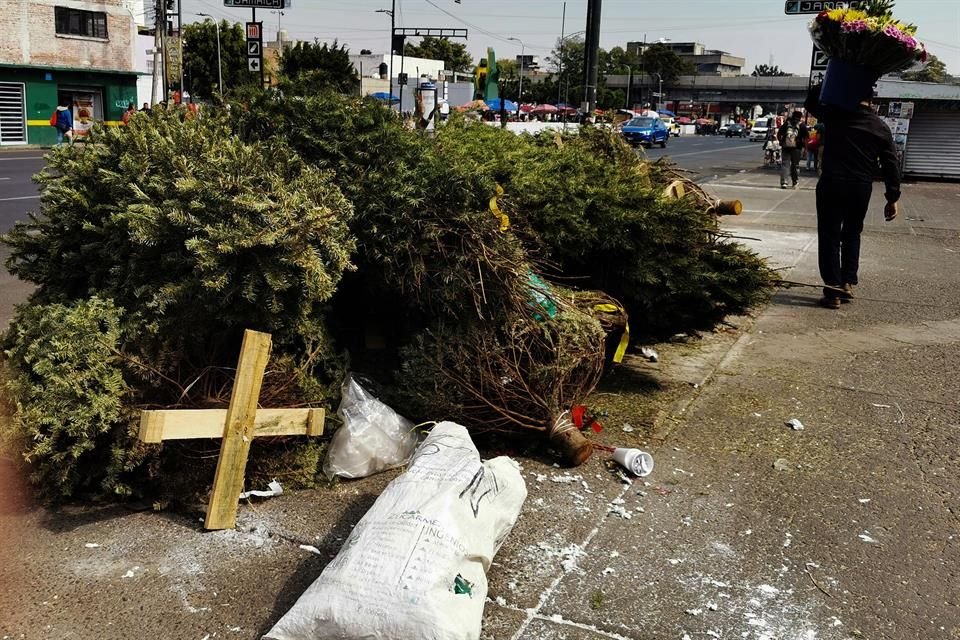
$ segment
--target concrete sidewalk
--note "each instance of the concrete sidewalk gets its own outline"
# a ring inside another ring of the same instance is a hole
[[[861,283],[856,301],[835,312],[816,307],[817,289],[781,291],[756,318],[734,319],[739,328],[717,332],[696,342],[662,345],[657,365],[633,359],[607,379],[591,405],[609,412],[600,441],[651,449],[658,465],[647,481],[627,481],[599,454],[577,470],[556,468],[550,456],[517,451],[530,492],[519,522],[492,566],[483,635],[488,640],[700,639],[802,640],[960,638],[960,378],[960,232],[960,184],[906,185],[901,220],[884,224],[877,196],[865,231]],[[0,577],[0,638],[256,638],[278,619],[335,554],[352,527],[395,473],[284,496],[242,508],[238,531],[203,533],[196,515],[132,513],[118,506],[48,511],[17,502],[0,511],[0,544],[16,553]],[[813,180],[804,178],[798,191],[780,191],[775,174],[756,171],[731,176],[708,186],[719,195],[743,199],[746,211],[726,228],[787,269],[784,278],[817,283]],[[801,432],[784,425],[792,417],[804,423]],[[299,549],[301,543],[317,546],[320,556]]]

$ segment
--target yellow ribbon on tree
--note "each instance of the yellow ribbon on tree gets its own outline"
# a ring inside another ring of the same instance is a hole
[[[490,198],[489,207],[492,212],[500,221],[500,231],[504,232],[508,230],[510,226],[509,217],[498,207],[497,198],[503,196],[504,192],[503,188],[497,183],[495,195]]]
[[[622,362],[629,344],[629,337],[630,333],[628,320],[625,324],[625,328],[619,344],[613,356],[613,362],[618,364]],[[608,313],[626,313],[622,306],[607,303],[594,305],[593,310]]]

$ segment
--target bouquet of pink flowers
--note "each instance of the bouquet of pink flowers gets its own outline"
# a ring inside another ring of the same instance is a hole
[[[904,70],[920,62],[925,62],[928,54],[924,45],[915,36],[917,27],[897,20],[892,16],[893,0],[871,0],[861,9],[837,9],[820,13],[810,25],[811,37],[831,59],[842,60],[850,64],[866,67],[878,77],[884,74]]]
[[[917,27],[894,19],[892,14],[893,0],[868,0],[862,9],[836,9],[820,13],[810,25],[812,38],[828,56],[829,60],[820,96],[822,103],[853,110],[864,100],[869,100],[873,93],[873,85],[884,74],[904,70],[927,59],[926,47],[915,37]]]

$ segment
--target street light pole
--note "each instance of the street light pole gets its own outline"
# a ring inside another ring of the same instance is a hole
[[[663,83],[662,75],[658,72],[657,74],[659,83],[658,97],[657,106],[657,110],[659,111],[663,97],[663,93],[662,89]]]
[[[560,73],[558,83],[558,106],[563,102],[567,107],[569,86],[569,73],[566,77],[566,90],[564,90],[563,61],[563,50],[564,42],[570,39],[586,33],[585,31],[578,31],[565,36],[561,35],[559,46],[560,52],[560,58],[558,66]],[[563,93],[565,99],[561,100],[561,92]],[[564,114],[564,123],[567,117]]]
[[[521,46],[521,53],[520,74],[518,94],[518,111],[519,113],[519,108],[522,101],[523,77],[524,73],[525,49],[525,45],[521,39],[514,37],[509,37],[508,40],[520,42]]]
[[[625,109],[630,110],[630,95],[632,80],[632,68],[630,65],[626,65],[628,72],[628,81],[626,89]]]
[[[221,99],[223,96],[223,78],[222,73],[221,50],[219,23],[214,18],[214,23],[216,31],[217,45],[218,75],[218,87]],[[204,13],[197,13],[196,15],[213,19],[211,15]]]
[[[278,25],[277,42],[280,42],[281,18],[285,13],[281,10],[271,10],[270,13],[274,15],[274,13],[278,15]]]

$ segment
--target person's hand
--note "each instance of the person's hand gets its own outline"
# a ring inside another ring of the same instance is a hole
[[[884,208],[884,212],[885,220],[889,222],[893,220],[897,217],[898,213],[898,203],[894,202],[888,202]]]

